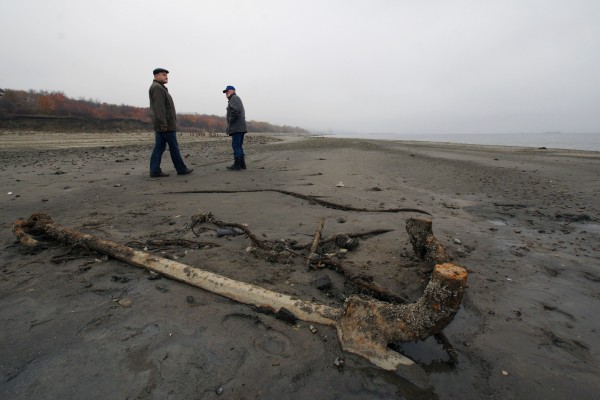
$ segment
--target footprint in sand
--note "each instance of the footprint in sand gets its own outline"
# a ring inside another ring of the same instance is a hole
[[[258,350],[271,355],[285,356],[289,355],[290,341],[288,337],[282,333],[263,323],[261,319],[255,316],[239,313],[227,314],[222,320],[223,327],[229,332],[239,335],[238,340],[242,343],[246,342]]]
[[[153,337],[160,333],[159,325],[154,323],[150,323],[140,327],[119,327],[118,323],[112,320],[110,315],[102,315],[89,321],[78,331],[78,335],[82,336],[86,342],[91,342],[108,339],[122,341],[128,340],[132,338],[144,339]]]

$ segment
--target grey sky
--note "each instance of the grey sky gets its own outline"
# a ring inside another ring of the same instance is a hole
[[[159,66],[171,70],[169,87],[179,112],[224,115],[226,103],[222,90],[227,83],[235,86],[245,105],[248,118],[324,131],[419,133],[489,133],[558,131],[571,132],[600,132],[600,0],[265,0],[138,0],[0,0],[1,88],[63,91],[68,96],[89,98],[104,102],[146,107],[152,69]]]

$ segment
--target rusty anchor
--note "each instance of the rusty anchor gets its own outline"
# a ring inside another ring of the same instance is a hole
[[[13,226],[13,232],[22,244],[31,248],[40,244],[31,234],[42,234],[63,243],[84,247],[130,264],[203,289],[238,302],[270,310],[275,314],[284,311],[303,321],[335,327],[342,349],[362,356],[378,367],[386,370],[395,371],[402,375],[413,375],[410,380],[422,380],[424,373],[411,359],[386,347],[389,343],[421,340],[441,332],[451,321],[460,307],[467,280],[467,270],[449,262],[447,254],[431,231],[431,221],[411,218],[407,223],[407,229],[416,252],[422,259],[436,263],[429,282],[421,298],[411,304],[392,304],[354,295],[347,298],[342,309],[304,300],[233,279],[106,240],[56,224],[49,215],[35,213],[25,220],[17,220]]]

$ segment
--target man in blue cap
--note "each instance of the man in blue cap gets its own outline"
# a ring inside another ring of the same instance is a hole
[[[226,95],[228,99],[228,104],[226,117],[227,123],[226,133],[232,137],[232,146],[234,157],[234,163],[230,166],[225,167],[230,170],[237,171],[242,169],[246,169],[245,158],[243,147],[244,136],[247,130],[244,107],[240,98],[236,93],[236,90],[234,86],[228,85],[223,91]]]
[[[162,171],[160,166],[163,153],[168,143],[171,159],[178,175],[185,175],[190,173],[194,170],[187,168],[181,156],[176,135],[176,113],[173,100],[165,85],[168,83],[168,70],[161,68],[153,69],[154,79],[149,90],[150,106],[150,110],[155,132],[155,144],[150,161],[150,177],[165,177],[170,175]]]

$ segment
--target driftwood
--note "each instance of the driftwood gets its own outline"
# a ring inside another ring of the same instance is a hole
[[[191,230],[196,236],[200,236],[193,230],[196,224],[208,222],[220,227],[231,227],[236,228],[240,230],[259,248],[265,250],[270,250],[273,246],[268,242],[259,240],[250,230],[247,225],[243,224],[222,221],[217,219],[213,216],[211,212],[205,213],[201,212],[192,217],[192,221]]]
[[[340,247],[348,248],[349,247],[342,244],[347,244],[348,240],[346,239],[346,243],[339,243],[344,238],[355,239],[358,238],[368,238],[374,236],[394,231],[391,229],[377,229],[369,231],[358,233],[339,233],[332,236],[326,239],[322,239],[319,243],[319,246],[321,246],[334,242]],[[307,249],[312,246],[312,242],[308,244],[301,245],[297,244],[292,246],[293,250],[298,250]]]
[[[364,357],[380,368],[396,371],[404,375],[414,372],[414,361],[388,348],[386,344],[394,342],[419,340],[438,333],[451,321],[459,308],[466,284],[467,274],[465,269],[450,263],[437,264],[422,297],[416,303],[396,305],[356,296],[348,297],[343,309],[319,304],[265,289],[258,286],[232,279],[105,240],[55,224],[50,217],[44,214],[33,214],[29,219],[16,221],[12,230],[22,244],[33,248],[39,244],[30,234],[44,235],[56,240],[102,253],[131,264],[198,287],[239,302],[270,310],[275,314],[285,314],[301,320],[335,327],[343,349]]]
[[[247,225],[233,222],[226,222],[218,219],[210,212],[206,213],[201,211],[199,213],[192,216],[191,229],[196,236],[200,236],[195,227],[199,224],[204,223],[211,223],[219,227],[238,229],[241,233],[245,234],[258,249],[267,251],[280,252],[284,251],[294,256],[303,257],[294,250],[309,250],[307,265],[307,269],[310,269],[310,265],[315,259],[318,247],[334,242],[341,248],[352,249],[358,246],[357,238],[361,238],[370,237],[381,234],[391,232],[391,229],[379,229],[358,233],[338,233],[326,239],[321,239],[323,226],[320,224],[316,232],[318,239],[304,245],[288,243],[285,241],[278,241],[260,240],[251,231]]]
[[[313,239],[307,259],[306,263],[307,267],[307,270],[310,270],[312,262],[316,259],[316,252],[318,248],[321,237],[321,235],[324,225],[325,220],[323,217],[319,222],[318,226]]]

